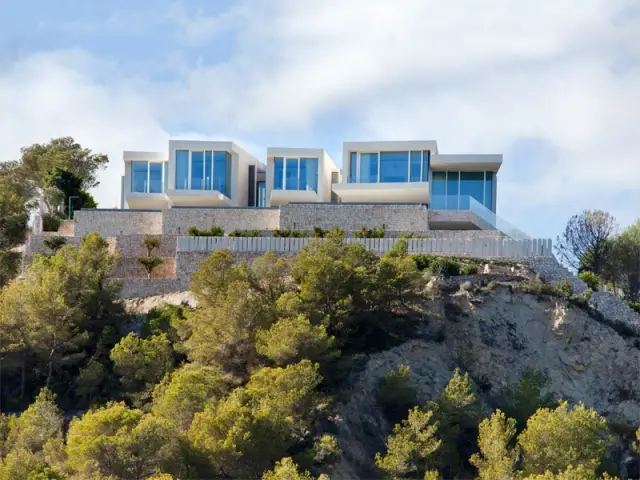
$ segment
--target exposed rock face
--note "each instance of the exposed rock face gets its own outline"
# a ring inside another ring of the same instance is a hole
[[[122,300],[128,313],[135,315],[145,315],[154,308],[164,305],[186,305],[191,308],[195,308],[196,304],[193,294],[187,290],[182,292],[178,292],[147,297],[127,299]]]
[[[378,380],[390,370],[406,364],[410,367],[420,404],[435,398],[450,379],[456,367],[469,372],[484,402],[490,405],[490,399],[505,383],[517,381],[525,367],[531,367],[547,373],[550,381],[547,389],[559,397],[575,402],[581,401],[608,417],[637,427],[640,423],[640,337],[625,338],[585,310],[558,299],[514,292],[509,287],[499,287],[495,291],[484,293],[459,292],[433,301],[430,311],[441,314],[441,319],[430,320],[422,338],[409,341],[393,349],[363,358],[364,369],[353,374],[353,387],[348,402],[339,406],[340,417],[338,437],[344,452],[331,473],[332,478],[358,478],[377,475],[372,469],[375,452],[384,450],[386,437],[391,430],[375,400]]]

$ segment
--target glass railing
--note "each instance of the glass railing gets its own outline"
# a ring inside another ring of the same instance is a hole
[[[435,195],[431,195],[430,209],[437,210],[470,211],[487,224],[489,228],[498,230],[514,240],[523,240],[531,238],[513,225],[497,215],[472,197],[463,195],[459,196]]]
[[[386,181],[379,181],[378,176],[347,176],[347,183],[427,183],[426,180],[424,182],[419,179],[417,180],[409,180],[409,178],[396,178],[386,179]]]

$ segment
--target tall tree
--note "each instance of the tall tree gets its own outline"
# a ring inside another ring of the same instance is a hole
[[[27,225],[29,217],[24,199],[19,195],[11,185],[10,181],[0,175],[0,287],[17,274],[20,258],[20,253],[11,250],[24,242],[27,229]]]
[[[635,302],[640,301],[640,220],[626,229],[613,241],[613,256],[615,260],[617,277],[618,283],[624,294],[625,298],[629,301]]]
[[[608,213],[600,210],[585,210],[580,214],[572,216],[569,220],[562,235],[557,237],[555,248],[557,255],[570,267],[579,271],[588,270],[598,274],[602,272],[610,256],[612,247],[610,240],[616,229],[616,222],[614,217]]]
[[[73,212],[82,208],[95,208],[97,204],[94,199],[84,188],[84,182],[83,178],[68,170],[63,169],[59,167],[56,167],[45,175],[43,181],[43,189],[45,200],[49,200],[51,196],[52,190],[56,190],[62,194],[63,211],[71,218],[73,217]],[[58,195],[54,193],[53,197],[58,201]]]
[[[84,148],[71,137],[53,138],[48,144],[35,144],[21,149],[21,161],[26,177],[42,187],[46,176],[57,168],[68,171],[82,180],[82,190],[88,190],[98,185],[97,176],[98,172],[106,167],[109,161],[107,155],[98,153],[93,153],[90,149]]]

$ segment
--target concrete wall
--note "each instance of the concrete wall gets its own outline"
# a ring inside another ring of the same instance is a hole
[[[164,220],[162,229],[164,234],[175,235],[186,234],[189,227],[194,226],[200,229],[207,229],[214,225],[221,227],[228,233],[235,229],[245,230],[249,229],[264,230],[271,230],[278,229],[280,224],[280,211],[276,209],[254,208],[221,208],[175,208],[164,211]]]
[[[103,236],[134,235],[147,234],[156,235],[162,233],[162,211],[150,211],[94,209],[96,210],[82,210],[75,212],[75,236],[82,237],[89,233],[96,232]]]
[[[348,232],[359,231],[363,226],[379,228],[384,227],[389,232],[428,232],[427,213],[426,207],[417,205],[367,204],[343,204],[296,204],[284,205],[280,207],[280,228],[284,229],[289,227],[293,228],[310,230],[315,226],[330,230],[336,225]]]

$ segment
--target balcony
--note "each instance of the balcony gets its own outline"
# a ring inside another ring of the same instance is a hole
[[[346,183],[334,184],[332,186],[333,192],[340,197],[343,203],[429,203],[429,182],[377,182],[377,177],[368,178],[360,176],[359,178],[351,177],[347,177]]]
[[[321,202],[322,200],[316,189],[314,189],[312,185],[306,185],[304,189],[272,189],[270,195],[270,206],[277,206],[292,203],[300,203]]]

